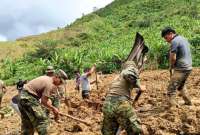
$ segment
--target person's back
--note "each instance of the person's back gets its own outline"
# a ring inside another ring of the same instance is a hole
[[[90,83],[87,75],[86,74],[82,74],[84,75],[81,75],[80,80],[80,82],[82,90],[85,90],[89,91],[90,89]]]
[[[29,82],[25,85],[25,90],[26,90],[30,93],[38,97],[39,98],[41,98],[43,94],[47,96],[48,98],[49,96],[51,91],[48,91],[53,89],[56,87],[53,84],[53,82],[52,77],[46,76],[41,76],[39,77],[34,79]]]
[[[132,84],[127,81],[126,77],[129,76],[135,77],[137,83],[137,80],[139,80],[137,71],[131,68],[127,68],[123,70],[122,70],[121,74],[113,81],[109,89],[108,96],[119,95],[117,96],[121,95],[119,96],[125,96],[130,98],[131,94],[131,90],[135,87],[138,87],[137,84]]]
[[[171,50],[171,52],[176,53],[176,57],[177,59],[175,65],[175,70],[191,70],[192,68],[192,59],[190,49],[190,45],[188,41],[188,40],[183,37],[179,35],[175,36],[171,43],[172,43]]]
[[[82,98],[85,99],[85,98],[89,98],[90,84],[87,74],[88,73],[83,73],[85,74],[81,75],[80,79],[80,83],[82,92]]]

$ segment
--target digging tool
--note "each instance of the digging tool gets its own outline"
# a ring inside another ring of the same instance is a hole
[[[169,70],[170,74],[170,78],[171,78],[173,73],[173,69],[171,67]]]
[[[78,121],[85,124],[85,125],[89,126],[92,125],[88,122],[83,120],[70,115],[69,114],[59,113],[62,117],[63,116],[73,119],[73,120]]]
[[[96,88],[98,91],[98,78],[96,70],[95,69],[96,81]]]
[[[120,135],[122,131],[121,127],[119,127],[117,131],[116,135]]]
[[[66,91],[66,82],[64,85],[65,93],[64,102],[66,105],[67,106],[70,108],[71,106],[69,99],[69,98],[66,97],[67,92]]]
[[[132,48],[130,53],[129,54],[127,58],[124,62],[129,61],[134,61],[137,66],[138,70],[141,70],[143,66],[146,59],[145,54],[146,56],[146,54],[149,50],[147,46],[145,44],[143,36],[141,35],[137,32],[135,37],[135,41]]]

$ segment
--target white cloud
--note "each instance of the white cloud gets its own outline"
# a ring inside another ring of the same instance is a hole
[[[7,41],[7,38],[5,36],[1,35],[0,36],[0,41]]]
[[[1,0],[0,9],[0,18],[4,18],[0,20],[0,29],[2,36],[7,37],[8,40],[12,40],[21,37],[25,37],[23,36],[38,34],[42,32],[46,32],[50,30],[55,29],[58,27],[62,27],[72,22],[76,19],[82,16],[82,13],[86,14],[92,12],[94,7],[101,8],[108,4],[112,2],[114,0]]]

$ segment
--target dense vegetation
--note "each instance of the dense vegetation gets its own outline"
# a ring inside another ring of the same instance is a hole
[[[102,9],[78,19],[73,23],[63,28],[40,35],[22,38],[17,40],[16,43],[21,42],[31,48],[35,48],[34,51],[29,51],[21,58],[15,59],[6,57],[2,62],[1,66],[0,75],[1,79],[6,80],[9,82],[15,82],[18,78],[30,79],[36,76],[43,74],[47,65],[53,65],[56,69],[60,68],[64,69],[72,78],[75,70],[90,66],[94,63],[97,63],[97,68],[105,73],[110,73],[120,68],[120,62],[127,57],[132,46],[136,31],[139,32],[144,36],[146,44],[150,47],[150,51],[148,54],[148,61],[146,68],[152,69],[163,68],[167,68],[167,60],[166,56],[169,45],[160,37],[160,30],[166,26],[171,26],[176,29],[176,31],[188,39],[191,43],[191,47],[193,55],[193,66],[200,66],[200,54],[198,50],[200,42],[200,4],[199,0],[119,0],[115,0],[114,2]]]

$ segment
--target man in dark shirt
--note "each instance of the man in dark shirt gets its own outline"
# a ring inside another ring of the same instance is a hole
[[[17,95],[14,96],[11,100],[11,105],[16,112],[17,112],[20,117],[21,115],[21,114],[19,110],[18,105],[20,97],[20,94],[23,89],[25,83],[26,85],[27,81],[27,80],[18,79],[20,80],[16,83],[18,92]]]
[[[190,49],[190,45],[187,39],[177,34],[175,30],[169,27],[167,27],[162,30],[161,35],[169,44],[170,42],[170,55],[169,59],[170,65],[170,70],[174,70],[173,75],[172,73],[168,88],[169,106],[170,107],[174,106],[178,106],[177,102],[175,101],[176,93],[176,89],[180,91],[181,97],[182,95],[184,102],[185,100],[185,105],[190,105],[192,104],[190,99],[188,95],[186,94],[186,90],[185,83],[192,70],[192,59]]]
[[[22,90],[23,90],[24,83],[25,85],[27,82],[27,80],[18,79],[20,80],[16,83],[17,87],[17,90],[21,91]]]

